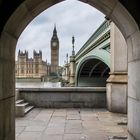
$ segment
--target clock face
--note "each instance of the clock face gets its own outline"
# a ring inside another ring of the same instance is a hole
[[[58,43],[54,42],[53,41],[52,46],[56,47],[54,46],[57,46],[57,44]]]

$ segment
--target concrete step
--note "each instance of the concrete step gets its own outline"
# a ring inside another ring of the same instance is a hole
[[[15,106],[16,104],[16,116],[18,117],[22,117],[34,108],[34,106],[30,106],[28,102],[24,102],[24,100],[17,100]]]
[[[29,106],[25,108],[25,114],[26,114],[31,111],[34,107],[35,106]]]
[[[26,107],[30,104],[26,102],[24,103],[16,104],[16,106]]]
[[[18,100],[16,100],[16,104],[19,104],[24,102],[24,100],[22,99]]]
[[[108,140],[127,140],[127,136],[112,136],[108,138],[110,139]]]

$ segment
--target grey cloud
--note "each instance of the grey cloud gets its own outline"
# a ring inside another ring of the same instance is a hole
[[[17,53],[18,49],[25,50],[25,49],[29,51],[29,55],[32,56],[32,50],[34,49],[43,51],[43,59],[45,60],[47,59],[50,63],[50,41],[52,34],[54,26],[54,23],[56,23],[58,34],[58,35],[60,42],[60,65],[63,65],[65,58],[67,53],[71,54],[72,47],[71,46],[71,37],[74,35],[76,39],[75,46],[76,51],[78,51],[81,47],[99,26],[104,20],[104,16],[103,14],[92,7],[88,5],[75,0],[68,0],[55,5],[50,8],[49,8],[42,13],[33,20],[27,27],[21,35],[18,42],[17,47]]]

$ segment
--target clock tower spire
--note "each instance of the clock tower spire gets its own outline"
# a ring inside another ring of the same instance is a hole
[[[57,34],[56,25],[54,25],[53,36],[52,34],[51,43],[51,72],[53,73],[57,73],[59,64],[59,40]]]

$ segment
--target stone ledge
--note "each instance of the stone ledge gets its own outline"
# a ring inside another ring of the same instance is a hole
[[[107,79],[107,83],[112,83],[123,84],[127,84],[128,82],[128,77],[127,73],[120,73],[122,74],[119,73],[115,74],[117,73],[113,74],[110,74],[109,78]]]
[[[62,92],[68,92],[66,91],[75,92],[76,91],[77,93],[77,91],[82,93],[83,92],[97,92],[101,93],[102,92],[106,92],[106,87],[63,87],[59,88],[21,88],[16,90],[23,92],[22,91],[36,92],[40,91],[41,92],[47,92],[45,91],[49,92],[47,91],[52,92],[59,92],[57,93]]]
[[[62,108],[62,107],[66,108],[66,107],[70,108],[77,107],[83,108],[88,107],[95,107],[99,108],[102,107],[106,107],[106,92],[105,88],[76,88],[70,87],[72,88],[53,88],[41,89],[37,88],[23,89],[19,89],[19,95],[20,99],[23,99],[36,107],[45,107],[58,108]]]

